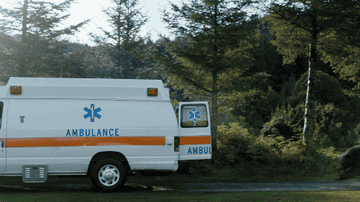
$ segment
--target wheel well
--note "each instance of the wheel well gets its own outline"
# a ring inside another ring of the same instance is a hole
[[[130,171],[131,168],[130,167],[126,158],[122,153],[116,152],[112,152],[108,151],[110,152],[100,152],[94,155],[90,162],[87,173],[88,176],[90,172],[92,167],[93,166],[100,160],[104,159],[105,158],[112,158],[117,160],[123,163],[124,167],[125,165],[126,172]]]

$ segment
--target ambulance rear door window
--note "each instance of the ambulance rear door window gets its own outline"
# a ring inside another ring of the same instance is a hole
[[[183,105],[181,111],[182,114],[181,119],[181,126],[182,128],[195,127],[208,127],[208,123],[206,106],[202,104],[198,104],[194,105]]]

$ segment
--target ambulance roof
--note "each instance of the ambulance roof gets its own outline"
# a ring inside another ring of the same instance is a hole
[[[162,80],[123,79],[78,78],[35,78],[15,77],[11,77],[6,86],[0,88],[0,96],[6,98],[22,99],[23,98],[38,98],[81,99],[102,99],[125,100],[162,101],[170,101],[168,93],[164,87]],[[21,86],[22,90],[21,95],[14,95],[10,94],[10,86]],[[147,96],[147,88],[158,88],[158,96],[154,97]]]

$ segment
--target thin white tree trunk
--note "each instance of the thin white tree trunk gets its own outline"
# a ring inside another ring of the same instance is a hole
[[[23,19],[22,24],[22,30],[21,41],[22,45],[24,45],[26,41],[27,23],[27,18],[28,0],[24,0],[22,15]],[[26,62],[24,58],[25,57],[21,57],[20,64],[20,66],[18,70],[18,76],[22,77],[26,76]]]
[[[310,79],[311,63],[311,45],[310,43],[309,59],[308,77],[307,87],[307,91],[305,103],[305,110],[304,119],[303,136],[303,143],[305,143],[304,137],[305,139],[305,133],[307,125],[307,119],[308,105],[308,101],[310,85]]]

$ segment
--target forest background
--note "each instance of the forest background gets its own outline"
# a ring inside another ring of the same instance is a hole
[[[65,12],[74,1],[67,0],[59,4],[23,0],[19,2],[18,7],[13,9],[0,8],[1,14],[9,18],[0,19],[0,80],[4,84],[12,77],[112,78],[121,79],[161,79],[170,90],[171,101],[174,106],[182,101],[209,101],[211,111],[213,160],[205,163],[212,166],[196,164],[198,172],[209,175],[223,168],[233,169],[238,175],[271,174],[299,174],[332,172],[337,165],[339,155],[347,149],[360,143],[360,101],[358,96],[359,46],[356,25],[360,23],[359,1],[338,1],[304,0],[272,1],[266,8],[265,18],[248,14],[245,9],[265,4],[261,1],[242,0],[213,0],[191,1],[180,6],[172,4],[170,10],[161,10],[164,22],[168,24],[168,29],[176,36],[174,40],[162,36],[155,42],[139,35],[140,29],[148,19],[136,6],[137,0],[113,0],[113,6],[102,11],[107,15],[112,31],[102,30],[103,36],[88,33],[98,45],[92,47],[86,44],[71,43],[60,36],[73,34],[88,21],[59,30],[58,25],[70,15]],[[306,107],[308,121],[306,133],[304,134],[304,116]],[[305,104],[310,73],[309,102]]]

